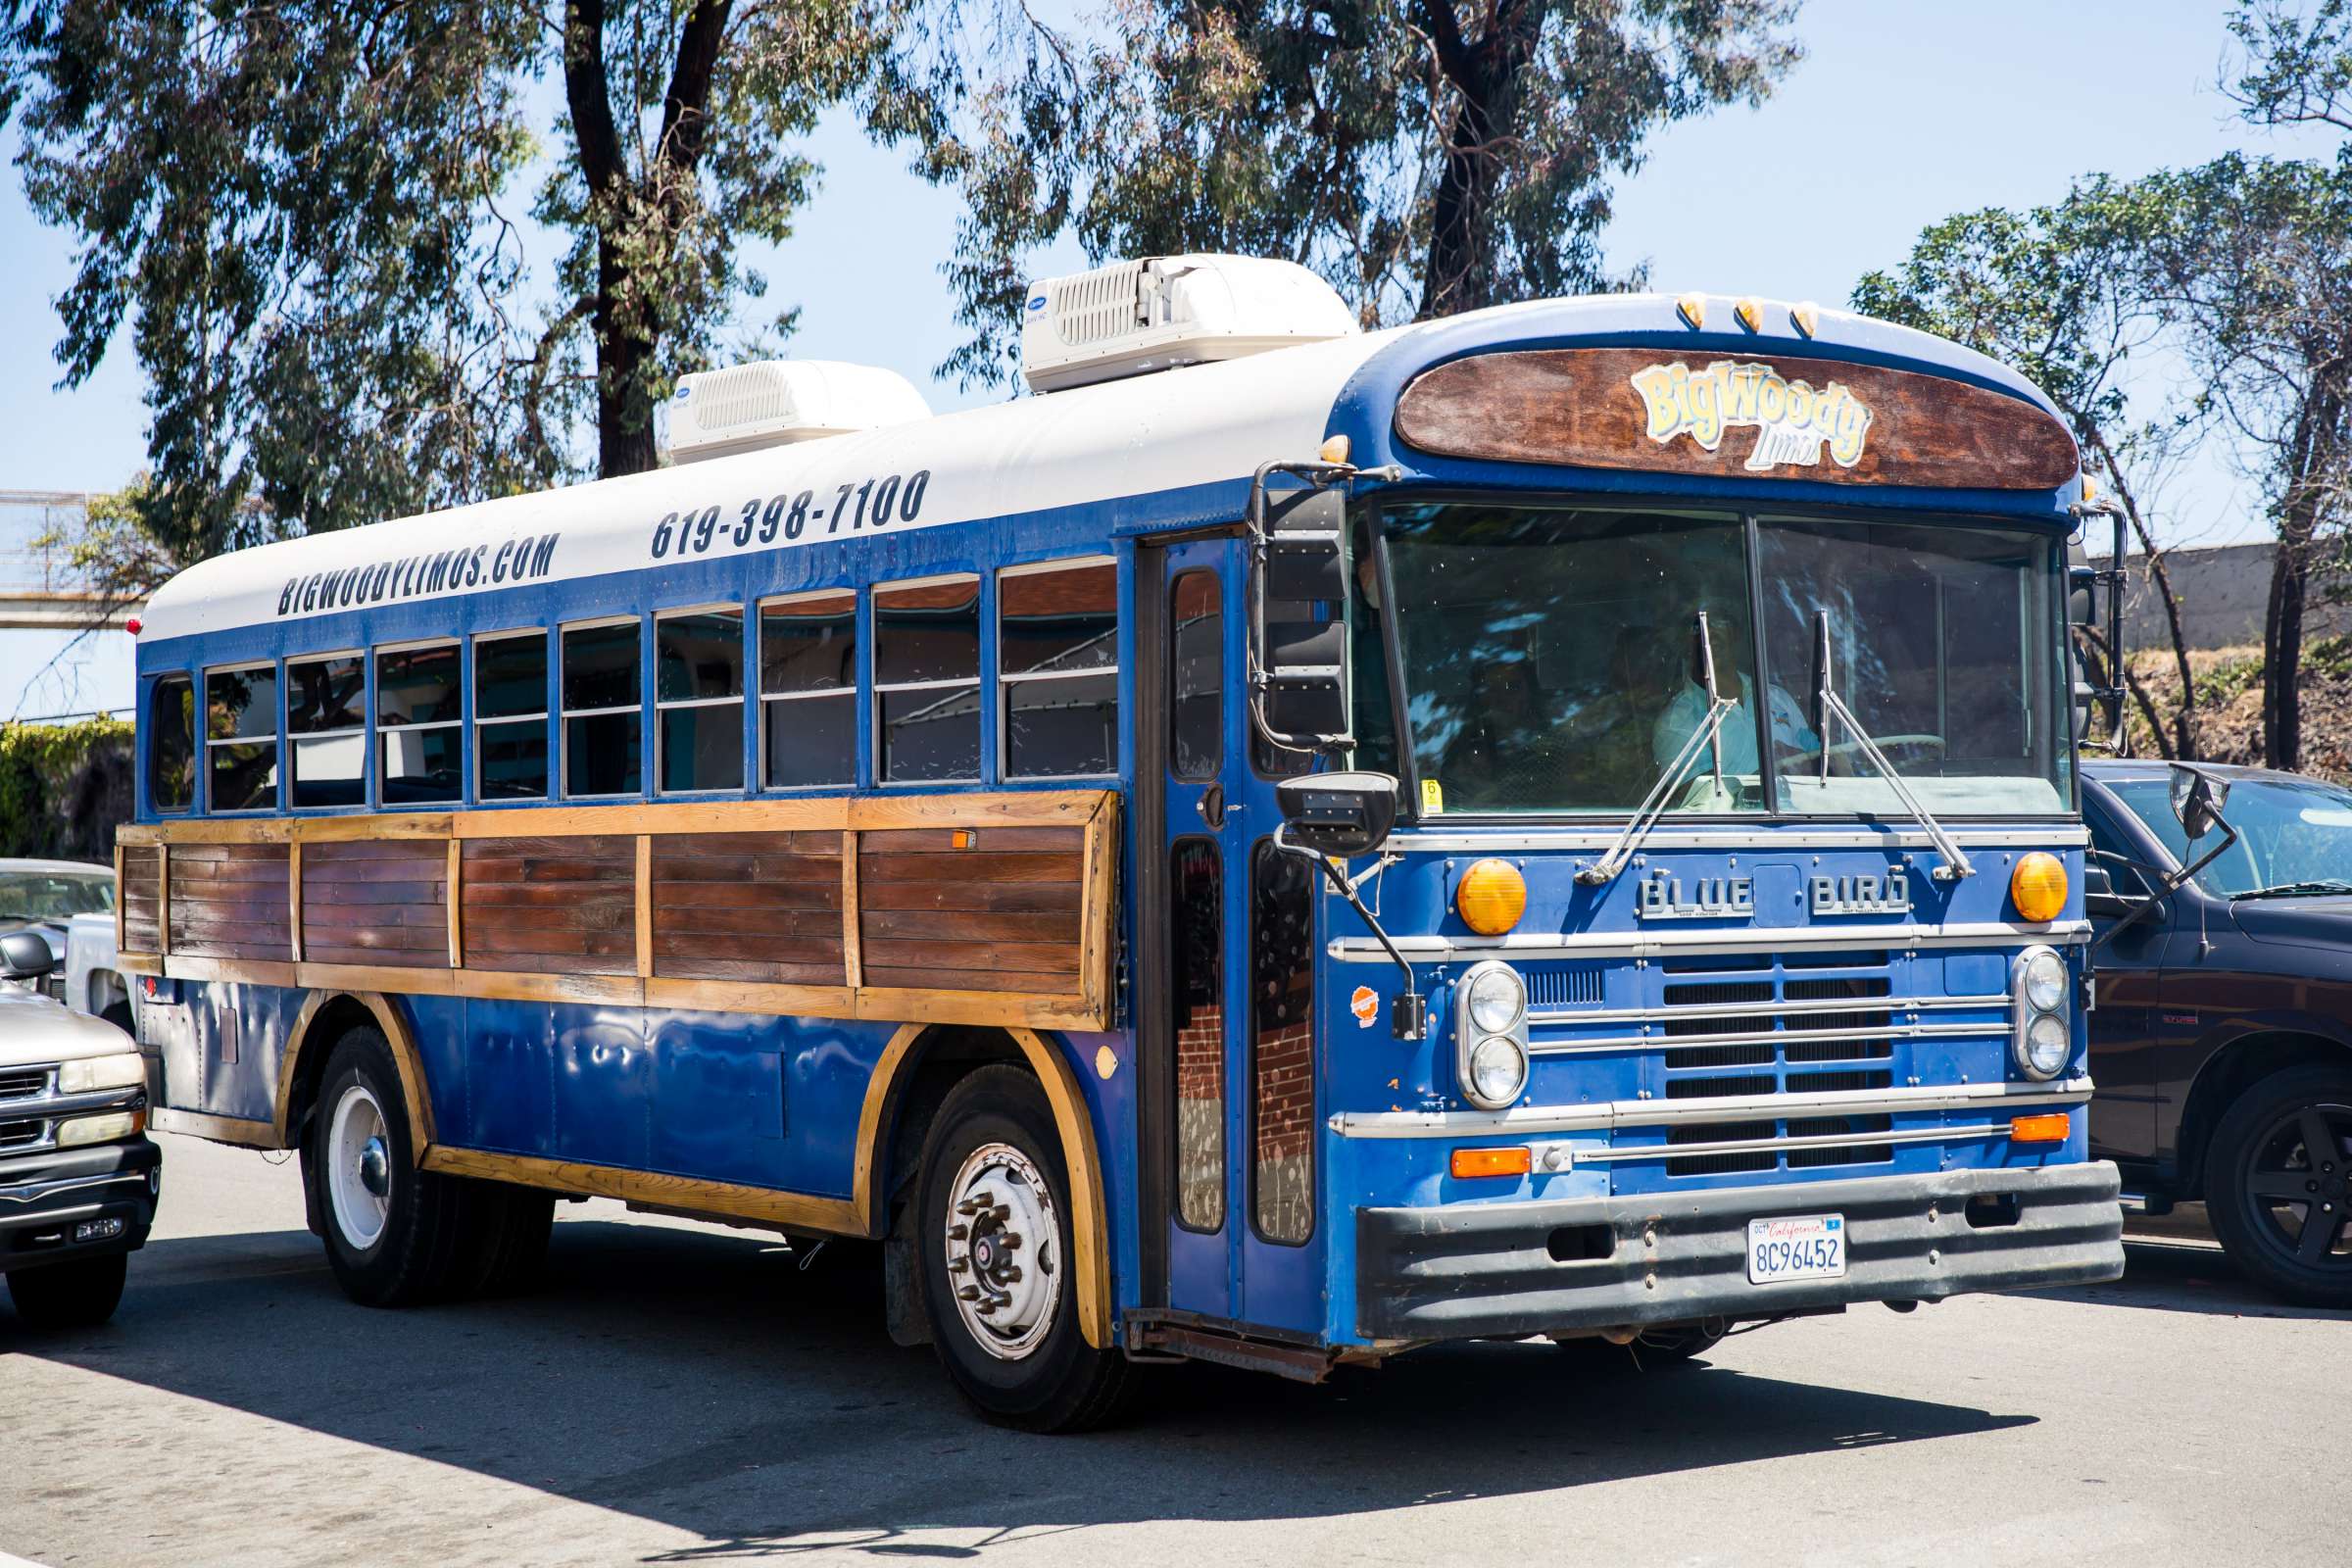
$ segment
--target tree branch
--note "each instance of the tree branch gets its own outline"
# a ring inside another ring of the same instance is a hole
[[[613,118],[604,49],[605,0],[568,0],[564,54],[564,75],[567,108],[571,118],[584,179],[592,200],[609,194],[624,174],[625,165]]]

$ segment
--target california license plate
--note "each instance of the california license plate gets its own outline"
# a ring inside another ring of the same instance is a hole
[[[1841,1214],[1752,1219],[1747,1227],[1747,1272],[1750,1283],[1758,1285],[1845,1276],[1846,1270],[1845,1233]]]

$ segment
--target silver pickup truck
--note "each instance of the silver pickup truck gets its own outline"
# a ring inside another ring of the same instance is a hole
[[[0,1264],[21,1323],[35,1330],[97,1324],[112,1315],[123,1288],[127,1255],[145,1244],[160,1193],[161,1153],[146,1136],[147,1062],[120,1028],[69,1009],[42,992],[58,963],[45,936],[30,930],[0,935]]]

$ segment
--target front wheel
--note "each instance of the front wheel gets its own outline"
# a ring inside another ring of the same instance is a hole
[[[926,1310],[937,1354],[961,1395],[987,1421],[1032,1432],[1075,1431],[1099,1425],[1114,1414],[1126,1380],[1127,1366],[1119,1352],[1089,1348],[1079,1330],[1068,1182],[1050,1106],[1033,1077],[1014,1067],[991,1064],[958,1082],[934,1119],[923,1155],[917,1232]]]
[[[48,1331],[94,1326],[108,1321],[118,1306],[125,1283],[127,1254],[118,1253],[112,1256],[30,1268],[8,1275],[9,1290],[21,1321],[29,1329]]]
[[[318,1185],[318,1205],[330,1265],[347,1296],[367,1305],[398,1306],[440,1298],[460,1279],[462,1265],[481,1242],[466,1183],[418,1169],[397,1068],[383,1034],[370,1026],[351,1030],[338,1041],[327,1064],[312,1126],[305,1175]]]
[[[2336,1308],[2352,1306],[2352,1251],[2345,1250],[2347,1207],[2352,1204],[2352,1071],[2326,1066],[2291,1069],[2262,1079],[2230,1105],[2216,1130],[2208,1163],[2207,1190],[2209,1218],[2226,1251],[2246,1275],[2274,1294],[2298,1303]]]

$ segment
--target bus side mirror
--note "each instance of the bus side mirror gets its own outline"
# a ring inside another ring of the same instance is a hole
[[[2070,589],[2068,597],[2068,620],[2071,625],[2095,627],[2098,623],[2097,589],[2104,575],[2096,568],[2085,565],[2075,565],[2070,568]]]
[[[1282,781],[1276,787],[1277,805],[1288,830],[1286,837],[1290,843],[1320,856],[1347,858],[1374,852],[1387,842],[1397,816],[1397,781],[1390,775],[1365,770],[1296,776]]]
[[[1351,747],[1346,684],[1346,493],[1338,488],[1303,488],[1261,492],[1261,517],[1253,519],[1252,605],[1252,696],[1261,725],[1279,742],[1302,750],[1336,754]]]
[[[36,931],[18,931],[0,938],[0,978],[14,981],[32,980],[45,976],[57,966],[57,959],[46,939]]]

